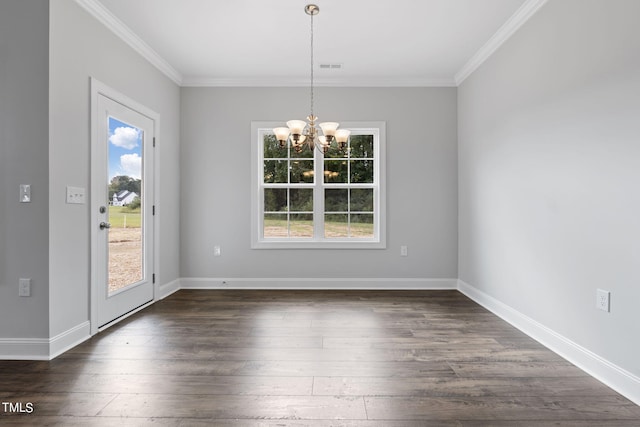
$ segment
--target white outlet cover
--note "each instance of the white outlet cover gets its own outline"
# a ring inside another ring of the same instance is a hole
[[[596,308],[608,312],[610,312],[610,292],[605,290],[599,289],[597,289],[597,293]]]
[[[31,185],[27,184],[21,184],[20,187],[20,202],[23,203],[30,203],[31,201]]]
[[[19,296],[22,297],[29,297],[31,294],[31,279],[27,278],[20,278],[19,281]]]

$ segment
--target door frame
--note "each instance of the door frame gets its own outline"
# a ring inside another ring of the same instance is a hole
[[[90,332],[92,336],[157,301],[159,293],[159,280],[155,271],[159,254],[159,216],[157,211],[158,151],[154,149],[153,156],[153,167],[151,172],[153,183],[151,202],[153,212],[153,225],[148,229],[153,235],[152,255],[153,264],[151,269],[153,296],[151,301],[102,326],[98,325],[98,299],[100,290],[96,289],[99,283],[98,272],[99,235],[98,225],[100,221],[98,207],[104,205],[105,201],[100,199],[97,192],[91,191],[90,211],[90,236],[91,240],[90,253],[90,280],[89,284],[90,304]],[[146,116],[152,120],[154,136],[153,146],[155,147],[159,140],[160,118],[159,114],[136,101],[119,92],[91,76],[90,81],[90,134],[91,154],[97,145],[103,142],[98,128],[99,118],[98,99],[100,95],[104,96],[133,110],[142,115]],[[99,168],[98,159],[92,153],[90,175],[91,189],[98,185],[104,185],[104,177],[99,178],[92,173]]]

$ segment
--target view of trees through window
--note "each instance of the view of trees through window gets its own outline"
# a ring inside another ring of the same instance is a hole
[[[321,208],[322,218],[316,218],[321,224],[325,239],[374,238],[374,205],[375,173],[374,140],[371,134],[352,135],[348,149],[344,152],[333,149],[322,156],[308,149],[298,153],[286,146],[282,148],[273,134],[265,134],[263,138],[263,234],[264,238],[313,238],[315,233],[314,212],[317,208]],[[318,170],[323,174],[319,180],[315,175]],[[322,205],[314,207],[314,202]]]

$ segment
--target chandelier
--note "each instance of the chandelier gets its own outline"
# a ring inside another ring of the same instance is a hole
[[[282,148],[289,142],[294,150],[299,153],[306,147],[312,150],[316,148],[323,153],[327,152],[335,140],[337,148],[341,151],[345,151],[348,141],[350,135],[350,131],[346,129],[338,129],[340,123],[332,122],[327,122],[319,123],[318,125],[322,132],[321,136],[316,126],[316,122],[318,119],[314,114],[314,60],[313,17],[319,13],[319,7],[314,4],[309,4],[305,7],[305,11],[310,17],[310,51],[311,55],[310,90],[310,114],[307,118],[307,122],[300,120],[291,120],[286,123],[287,127],[282,127],[274,128],[273,131]]]

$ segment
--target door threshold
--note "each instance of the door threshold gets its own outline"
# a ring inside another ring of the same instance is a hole
[[[132,310],[113,320],[99,327],[96,334],[101,332],[127,318],[148,307],[154,303],[154,300],[151,300],[146,303]]]

